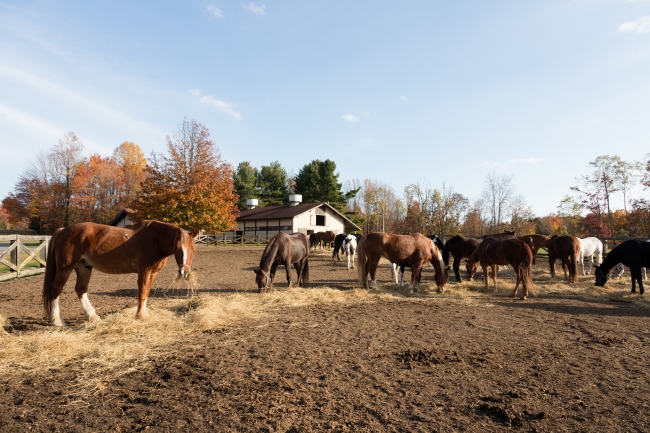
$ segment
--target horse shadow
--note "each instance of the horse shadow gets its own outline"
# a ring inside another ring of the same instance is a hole
[[[509,308],[515,308],[533,310],[539,310],[571,316],[587,315],[603,317],[646,317],[650,316],[650,309],[639,306],[634,306],[633,302],[624,301],[606,303],[607,307],[603,306],[603,301],[582,299],[585,302],[591,303],[593,305],[567,305],[545,302],[543,298],[530,298],[526,301],[495,301],[493,304]]]

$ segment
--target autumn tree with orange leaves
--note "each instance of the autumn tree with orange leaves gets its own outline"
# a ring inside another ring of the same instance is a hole
[[[209,130],[203,125],[195,120],[184,119],[173,138],[167,137],[167,155],[153,153],[146,170],[146,178],[142,185],[142,189],[131,206],[136,213],[134,217],[140,220],[155,219],[175,224],[188,229],[201,229],[211,232],[225,231],[234,227],[238,211],[236,206],[238,197],[234,189],[231,166],[223,161],[219,152],[210,138]]]

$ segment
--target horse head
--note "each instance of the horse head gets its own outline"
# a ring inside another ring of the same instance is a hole
[[[439,293],[440,293],[444,292],[446,288],[446,284],[448,279],[450,266],[445,267],[443,265],[440,273],[436,272],[434,275],[434,280],[436,284]]]
[[[272,280],[268,274],[260,268],[257,268],[253,270],[256,275],[256,282],[260,291],[261,292],[264,288],[265,290],[270,288],[270,284]]]
[[[465,260],[467,273],[467,278],[470,282],[471,281],[477,270],[477,262],[470,264],[470,260]]]
[[[595,285],[601,287],[605,285],[608,281],[610,277],[610,275],[603,272],[601,266],[596,266],[595,268],[595,272],[596,280]]]
[[[198,233],[198,229],[191,232],[191,233],[178,227],[176,238],[174,244],[174,255],[179,271],[179,277],[189,278],[191,265],[192,265],[195,248],[194,243],[194,239]]]

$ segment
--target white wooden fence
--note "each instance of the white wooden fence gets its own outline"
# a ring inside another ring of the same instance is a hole
[[[3,266],[9,268],[9,272],[0,273],[0,281],[42,273],[45,271],[46,259],[47,250],[51,236],[32,235],[0,235],[0,270]]]

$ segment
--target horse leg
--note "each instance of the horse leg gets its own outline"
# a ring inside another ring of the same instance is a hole
[[[485,286],[485,290],[486,292],[489,291],[489,280],[488,269],[487,265],[485,265],[481,264],[483,271]]]
[[[640,274],[640,269],[635,267],[630,267],[630,270],[632,282],[632,286],[631,293],[636,293],[636,289],[637,273],[638,271]]]
[[[372,284],[376,290],[377,288],[377,283],[375,279],[376,273],[377,267],[378,269],[379,260],[375,261],[373,260],[369,260],[367,265],[368,267],[368,272],[370,277],[368,281],[367,282],[367,288],[370,289],[370,284]]]
[[[138,305],[136,315],[136,319],[145,319],[148,315],[146,304],[150,291],[151,287],[157,276],[158,271],[154,272],[150,269],[143,269],[138,274]]]
[[[60,313],[59,298],[68,279],[74,267],[68,267],[64,268],[56,268],[56,274],[52,282],[50,291],[51,295],[50,308],[50,314],[48,318],[49,325],[58,326],[65,326],[65,323],[62,319]]]
[[[567,260],[563,257],[562,256],[561,263],[562,261],[562,266],[564,273],[564,277],[566,281],[569,281],[569,278],[567,272],[568,267],[567,264]]]
[[[88,285],[92,274],[92,267],[83,261],[80,261],[75,268],[77,279],[75,286],[75,290],[83,308],[86,319],[92,322],[101,320],[99,316],[96,313],[87,296]]]
[[[454,256],[453,268],[454,272],[457,282],[461,282],[462,281],[459,270],[459,267],[462,260],[463,259],[456,256]]]
[[[551,277],[554,278],[555,276],[555,257],[553,256],[549,253],[549,265]]]
[[[414,291],[419,292],[419,281],[418,277],[422,267],[421,263],[420,265],[414,263],[412,266],[412,272],[411,279],[409,295],[414,293]]]
[[[637,273],[638,279],[639,291],[640,295],[643,295],[644,293],[643,280],[641,274],[641,269],[639,269]]]
[[[593,266],[594,261],[593,259],[593,255],[588,258],[590,258],[590,262],[589,267],[588,274],[591,275],[591,271]],[[584,272],[584,263],[583,266],[583,275],[587,275]]]
[[[496,293],[498,292],[496,276],[497,275],[498,265],[492,265],[493,277],[495,292]]]

